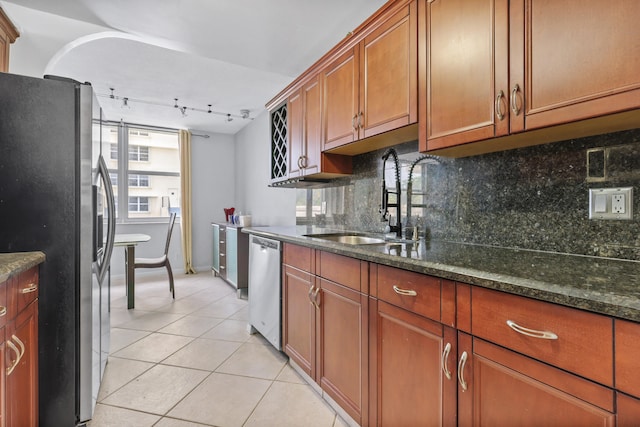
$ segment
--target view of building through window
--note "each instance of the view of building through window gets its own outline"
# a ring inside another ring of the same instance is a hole
[[[178,132],[160,129],[140,128],[130,124],[103,124],[103,140],[105,147],[109,147],[109,154],[106,160],[114,188],[114,193],[116,200],[117,217],[121,219],[142,219],[166,217],[173,212],[180,214],[180,168]],[[127,186],[123,187],[124,182]]]

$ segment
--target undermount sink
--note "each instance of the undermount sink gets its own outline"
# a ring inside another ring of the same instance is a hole
[[[351,245],[362,245],[383,244],[387,243],[384,238],[380,238],[354,234],[333,233],[331,234],[308,234],[304,236],[309,237],[325,240],[346,244]]]

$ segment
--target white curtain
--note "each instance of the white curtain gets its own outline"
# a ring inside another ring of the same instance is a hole
[[[186,274],[195,274],[196,272],[192,264],[192,246],[191,195],[191,133],[187,130],[179,130],[179,141],[181,174],[181,219],[182,247],[184,266],[184,270]]]

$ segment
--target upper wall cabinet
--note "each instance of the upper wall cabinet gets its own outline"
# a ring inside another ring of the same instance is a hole
[[[423,0],[420,5],[421,30],[419,52],[420,64],[426,71],[426,84],[420,95],[420,151],[436,151],[442,154],[473,154],[592,134],[637,126],[637,116],[620,114],[609,120],[594,121],[571,128],[563,125],[640,108],[640,43],[640,28],[637,24],[640,14],[640,2],[629,0],[587,0],[579,2],[551,0]],[[478,144],[459,146],[500,136],[517,136],[513,138],[490,140],[483,148]],[[446,150],[457,145],[462,149]],[[538,129],[545,131],[518,133]]]
[[[285,104],[272,111],[271,116],[272,136],[271,177],[272,185],[296,187],[300,185],[300,179],[305,178],[323,179],[350,174],[352,170],[351,158],[346,156],[326,153],[322,153],[321,129],[322,107],[322,93],[320,80],[317,75],[309,79],[288,97]],[[304,185],[310,185],[308,180]]]
[[[4,12],[0,6],[0,72],[8,72],[9,68],[9,60],[10,44],[14,42],[19,37],[19,33],[13,24]]]
[[[320,72],[324,87],[323,132],[323,149],[328,150],[417,122],[417,2],[413,1],[399,9],[371,24],[363,38],[356,44],[340,55]]]

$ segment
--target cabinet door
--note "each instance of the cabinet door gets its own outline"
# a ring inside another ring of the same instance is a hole
[[[366,357],[368,346],[368,325],[367,297],[353,290],[322,279],[317,279],[320,283],[320,291],[315,301],[319,308],[318,331],[318,382],[324,391],[332,397],[350,416],[362,425],[368,425],[362,419],[362,415],[367,415],[368,361]]]
[[[7,377],[7,425],[14,426],[34,427],[38,425],[38,368],[37,364],[38,350],[37,330],[38,326],[37,314],[38,304],[35,300],[17,316],[16,320],[7,325],[7,341],[11,341],[20,353],[17,363]]]
[[[6,409],[6,375],[8,363],[7,358],[7,347],[5,337],[6,339],[6,327],[2,326],[0,329],[0,399],[0,427],[5,427],[6,425],[7,412]]]
[[[512,32],[518,31],[525,44],[514,48],[524,49],[524,71],[527,83],[524,96],[526,129],[530,129],[568,122],[640,107],[640,71],[640,26],[638,22],[640,15],[640,2],[633,0],[584,0],[580,2],[544,0],[516,0],[511,8],[515,11],[522,8],[518,3],[524,3],[523,20],[512,22]],[[512,68],[517,68],[521,64],[512,64]]]
[[[322,103],[320,79],[317,77],[304,86],[302,90],[304,98],[304,108],[303,153],[303,157],[301,163],[304,168],[305,175],[321,172],[320,163],[320,159],[322,148],[322,138],[321,134],[322,128]]]
[[[614,405],[614,398],[612,390],[566,372],[462,333],[460,333],[458,343],[459,361],[459,388],[458,397],[460,426],[595,426],[607,426],[611,427],[615,426]]]
[[[507,0],[437,0],[422,2],[426,30],[425,43],[420,46],[421,65],[426,71],[426,90],[422,87],[420,108],[422,117],[420,144],[420,151],[437,149],[506,134],[509,130],[507,89],[508,81],[508,7]]]
[[[226,276],[227,280],[237,288],[238,286],[238,229],[231,227],[226,227],[226,270],[227,274]]]
[[[226,280],[227,276],[227,240],[226,236],[227,232],[227,227],[220,225],[219,228],[219,275]]]
[[[357,140],[358,101],[359,87],[359,45],[339,57],[322,72],[322,78],[324,90],[323,111],[323,149],[327,150]]]
[[[311,301],[311,295],[315,289],[315,279],[313,275],[284,264],[283,268],[282,295],[282,306],[283,350],[300,368],[312,378],[315,378],[315,307]]]
[[[637,427],[640,420],[640,400],[617,392],[617,427]]]
[[[288,116],[287,121],[289,143],[288,176],[294,178],[303,175],[303,170],[301,162],[304,155],[303,145],[304,146],[303,136],[304,126],[303,127],[304,113],[303,94],[300,89],[288,98],[287,105]]]
[[[360,131],[359,138],[368,137],[417,122],[417,3],[413,1],[382,24],[361,42],[362,54],[360,58],[360,98],[358,116]]]
[[[212,265],[212,269],[214,272],[214,274],[218,274],[220,269],[219,257],[220,253],[219,247],[220,243],[220,239],[219,226],[216,224],[212,224],[213,251]]]
[[[456,345],[455,334],[452,329],[444,328],[441,324],[393,306],[382,301],[377,301],[375,312],[375,326],[371,328],[375,333],[371,354],[371,368],[375,369],[374,384],[376,422],[371,425],[383,426],[456,425],[456,388],[455,365]],[[449,378],[444,374],[445,370],[449,373]]]

